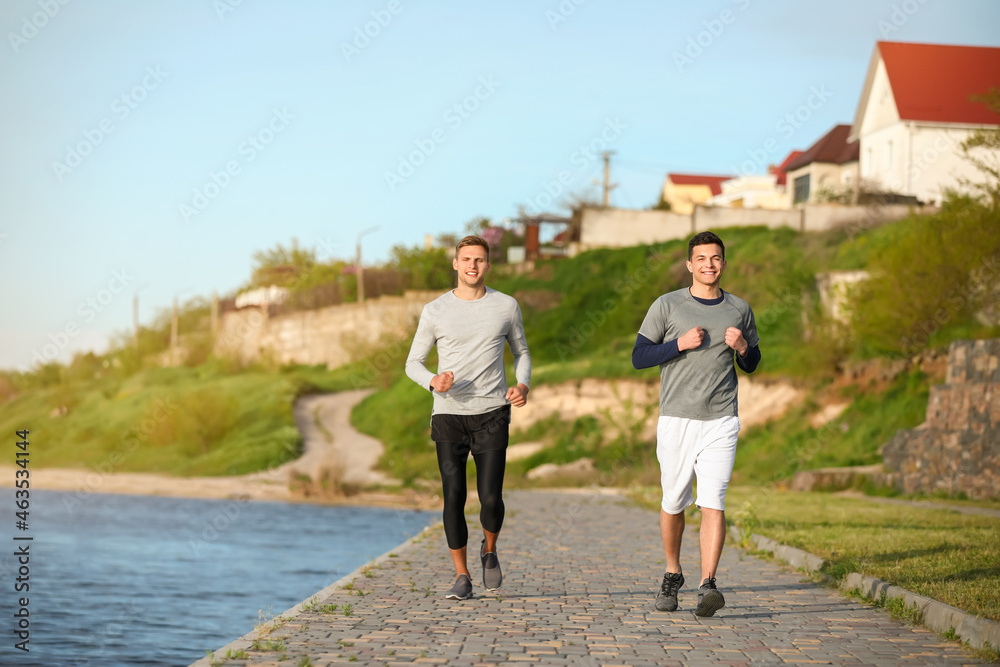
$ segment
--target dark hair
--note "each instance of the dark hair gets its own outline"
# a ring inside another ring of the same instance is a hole
[[[693,254],[693,250],[695,246],[703,245],[716,244],[721,248],[723,262],[725,259],[725,247],[721,239],[715,233],[708,231],[698,233],[698,234],[691,238],[688,245],[688,260],[691,261]]]
[[[459,241],[456,247],[456,258],[457,258],[459,250],[464,247],[471,246],[480,246],[485,249],[487,262],[490,262],[490,247],[487,241],[481,237],[476,235],[467,235]]]

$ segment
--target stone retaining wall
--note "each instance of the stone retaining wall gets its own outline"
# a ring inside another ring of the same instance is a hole
[[[325,364],[329,369],[353,361],[388,343],[404,339],[413,331],[424,305],[441,295],[441,291],[411,291],[402,296],[383,296],[360,303],[348,303],[315,310],[307,310],[269,317],[266,308],[250,307],[224,313],[215,350],[217,354],[236,357],[245,363],[257,360],[264,354],[281,363]]]
[[[1000,339],[955,341],[951,344],[945,385],[931,387],[926,422],[917,428],[899,431],[893,439],[882,448],[883,459],[891,481],[905,493],[944,491],[950,494],[964,493],[973,498],[1000,498]]]

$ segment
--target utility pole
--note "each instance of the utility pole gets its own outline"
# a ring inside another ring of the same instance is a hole
[[[212,296],[211,315],[211,336],[214,344],[214,342],[218,334],[219,322],[219,299],[217,291],[213,290]]]
[[[133,315],[134,337],[134,342],[137,359],[139,359],[140,352],[139,333],[139,308],[138,291],[135,291],[133,298]]]
[[[175,293],[173,300],[172,318],[171,325],[170,354],[170,365],[172,366],[176,364],[178,335],[178,298]]]
[[[604,165],[603,198],[603,207],[607,209],[610,205],[610,191],[618,186],[618,184],[610,184],[610,156],[616,153],[618,151],[606,151],[602,154]]]
[[[140,338],[139,311],[139,299],[138,294],[150,284],[146,283],[136,289],[133,296],[133,316],[134,338],[134,342],[136,353],[136,359],[141,363]]]

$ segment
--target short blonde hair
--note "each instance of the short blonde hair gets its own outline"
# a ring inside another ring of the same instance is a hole
[[[490,262],[490,247],[487,241],[481,237],[476,235],[467,235],[458,242],[455,249],[457,257],[461,248],[469,246],[480,246],[485,249],[487,262]]]

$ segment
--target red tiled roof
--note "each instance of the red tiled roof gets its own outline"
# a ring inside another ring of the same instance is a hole
[[[848,142],[848,137],[853,126],[841,124],[837,125],[810,147],[796,158],[792,159],[785,167],[785,172],[790,172],[815,162],[841,164],[859,160],[860,146],[858,141]]]
[[[769,169],[769,173],[773,173],[777,176],[776,183],[778,185],[785,185],[788,169],[788,165],[802,155],[804,151],[792,150],[780,164]]]
[[[971,102],[968,96],[986,93],[992,87],[1000,87],[1000,48],[950,45],[891,42],[879,41],[877,47],[885,66],[901,120],[962,123],[994,125],[1000,124],[1000,117],[981,102]]]
[[[703,175],[668,173],[668,179],[675,185],[705,185],[709,187],[712,194],[719,195],[722,191],[721,184],[725,181],[732,179],[733,176]]]

